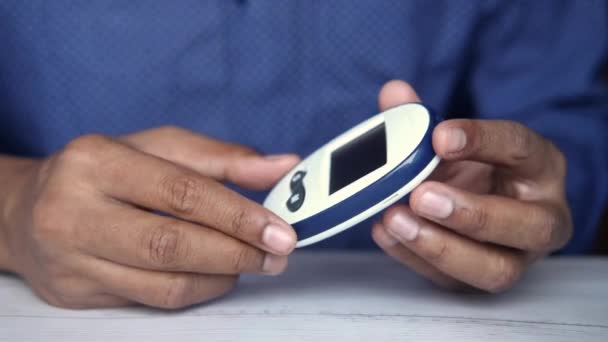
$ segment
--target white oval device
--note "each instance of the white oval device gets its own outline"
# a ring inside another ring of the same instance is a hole
[[[264,206],[278,215],[295,228],[298,238],[297,247],[302,247],[324,240],[349,228],[384,209],[405,196],[430,175],[440,161],[432,149],[432,132],[439,120],[424,106],[418,103],[408,103],[393,108],[372,117],[335,138],[317,150],[301,162],[278,182],[264,201]]]

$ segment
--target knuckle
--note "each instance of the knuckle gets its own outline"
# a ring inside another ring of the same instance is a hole
[[[193,287],[192,281],[189,277],[181,275],[172,276],[166,283],[165,288],[161,291],[161,295],[157,302],[159,307],[167,309],[179,309],[192,304],[189,299],[191,291]]]
[[[464,207],[460,209],[460,213],[463,218],[463,223],[467,228],[465,229],[465,233],[471,236],[475,236],[477,238],[481,238],[488,231],[490,218],[489,213],[485,210],[481,208],[473,209]]]
[[[140,256],[144,259],[159,267],[166,268],[177,267],[182,264],[189,254],[189,246],[180,229],[173,225],[164,225],[154,229],[149,233],[144,235],[140,249],[141,251]]]
[[[232,236],[243,236],[246,232],[248,227],[255,222],[253,212],[252,214],[252,209],[246,208],[240,208],[236,214],[232,218],[230,228]]]
[[[199,180],[193,176],[181,176],[176,178],[167,179],[162,182],[161,189],[163,199],[171,210],[180,215],[185,215],[190,216],[195,212],[200,204],[201,194],[204,188]]]
[[[110,138],[97,134],[87,134],[79,137],[73,140],[66,145],[61,153],[60,160],[64,162],[75,163],[81,163],[85,165],[90,165],[95,163],[97,153],[110,143]]]
[[[236,250],[232,255],[231,264],[230,263],[232,273],[238,274],[246,271],[250,269],[256,258],[254,253],[248,248],[241,247]]]
[[[530,157],[533,138],[532,132],[526,127],[522,123],[512,122],[509,131],[511,132],[510,135],[511,154],[510,156],[515,162],[528,159]]]
[[[510,288],[518,281],[521,276],[521,265],[506,257],[502,256],[499,257],[494,270],[491,274],[492,274],[485,289],[492,293],[498,293],[503,292]]]
[[[493,146],[495,139],[495,135],[489,134],[486,128],[478,122],[473,120],[468,120],[466,126],[464,126],[467,131],[471,133],[466,135],[468,136],[470,135],[472,141],[465,146],[466,154],[471,155],[477,155],[481,154],[483,150],[489,146]]]
[[[433,264],[440,264],[444,263],[450,252],[449,244],[444,241],[434,244],[434,247],[430,248],[426,253],[426,259]]]

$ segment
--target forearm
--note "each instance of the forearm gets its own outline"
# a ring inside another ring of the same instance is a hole
[[[27,176],[35,161],[31,159],[19,158],[4,155],[0,155],[0,248],[0,271],[12,271],[9,242],[10,217],[12,217],[16,205],[20,202],[19,197],[19,189],[23,189],[26,185]]]

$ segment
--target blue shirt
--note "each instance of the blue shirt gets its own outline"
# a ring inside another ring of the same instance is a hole
[[[81,134],[95,132],[115,135],[168,124],[182,126],[220,139],[245,144],[265,153],[295,152],[305,156],[333,136],[377,112],[377,95],[382,83],[395,78],[410,81],[427,104],[448,116],[518,120],[556,142],[568,158],[567,195],[574,215],[575,235],[563,252],[572,253],[587,251],[593,242],[601,212],[608,200],[608,95],[598,82],[598,70],[607,50],[607,3],[601,0],[573,1],[456,0],[414,1],[367,0],[298,1],[266,0],[164,0],[130,1],[5,0],[0,2],[0,152],[24,156],[46,156]],[[323,243],[332,247],[373,247],[368,223]],[[247,194],[261,200],[262,194]]]

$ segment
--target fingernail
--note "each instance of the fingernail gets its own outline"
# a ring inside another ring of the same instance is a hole
[[[444,140],[445,146],[448,152],[457,152],[463,149],[467,142],[467,138],[465,133],[463,129],[457,128],[450,128],[444,131]]]
[[[387,230],[391,234],[396,238],[401,241],[413,241],[417,236],[419,232],[420,228],[418,222],[408,214],[404,212],[397,212],[392,218],[388,225]]]
[[[262,272],[267,275],[277,275],[283,272],[287,265],[287,257],[282,256],[278,256],[271,254],[267,254],[264,259],[262,268]]]
[[[263,158],[269,161],[277,161],[291,159],[295,158],[295,155],[291,154],[278,154],[274,155],[267,155]]]
[[[295,240],[293,236],[286,231],[286,228],[279,226],[275,224],[270,224],[266,226],[263,232],[262,241],[268,248],[275,252],[279,254],[286,254],[293,249],[293,247],[295,244]]]
[[[452,200],[445,195],[432,191],[426,191],[420,198],[417,204],[417,208],[419,212],[426,216],[442,219],[449,217],[452,213],[454,208],[454,204]]]
[[[382,225],[380,225],[377,229],[381,232],[375,236],[378,240],[379,245],[383,247],[391,247],[398,244],[400,242],[390,234],[387,230],[387,228]]]

